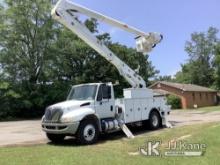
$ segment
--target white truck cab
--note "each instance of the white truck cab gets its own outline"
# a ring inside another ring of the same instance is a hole
[[[66,101],[59,103],[53,105],[46,108],[45,114],[42,119],[42,126],[43,130],[47,133],[48,138],[53,141],[60,140],[67,135],[75,135],[78,129],[79,125],[81,121],[88,120],[95,121],[98,129],[101,131],[101,127],[100,125],[101,119],[108,118],[115,118],[115,103],[113,87],[111,83],[104,84],[102,83],[93,83],[91,84],[86,84],[73,86],[69,93]]]

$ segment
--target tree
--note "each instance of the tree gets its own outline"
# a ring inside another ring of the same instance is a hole
[[[4,22],[0,29],[1,34],[0,43],[2,48],[1,55],[1,63],[5,72],[7,72],[10,77],[11,81],[21,81],[25,80],[31,84],[36,84],[39,80],[48,57],[47,57],[49,45],[53,38],[53,22],[49,13],[50,5],[48,2],[40,0],[28,1],[20,0],[16,1],[10,0],[5,1],[7,7],[5,7],[4,14]]]
[[[23,113],[23,117],[27,114],[41,114],[43,112],[45,97],[41,90],[43,90],[41,85],[38,85],[41,83],[44,72],[48,66],[48,60],[52,57],[49,57],[50,53],[50,46],[54,39],[54,23],[49,13],[51,6],[49,2],[40,0],[35,0],[31,1],[21,0],[16,1],[10,0],[5,0],[4,5],[1,11],[1,17],[3,21],[0,24],[0,47],[2,48],[0,52],[0,61],[2,68],[4,76],[4,80],[8,82],[11,89],[16,93],[20,94],[19,103],[17,98],[15,102],[15,100],[9,98],[5,100],[8,102],[9,107],[1,107],[2,110],[6,108],[11,109],[18,112],[24,110],[29,110],[29,112]],[[39,113],[38,109],[43,109]]]
[[[211,87],[214,82],[214,71],[213,60],[215,53],[215,47],[218,42],[217,35],[218,31],[216,28],[210,27],[207,32],[208,33],[193,33],[191,36],[191,41],[187,41],[186,43],[185,50],[188,54],[189,56],[188,63],[182,65],[182,71],[177,73],[176,77],[176,81],[178,82],[191,83],[204,86]]]
[[[159,76],[154,79],[153,83],[154,83],[158,81],[166,81],[170,82],[174,81],[173,77],[169,75],[165,75],[163,76]]]
[[[214,60],[215,72],[215,84],[214,85],[216,89],[220,90],[220,42],[216,47],[216,51]]]
[[[200,77],[202,76],[200,70],[200,66],[196,61],[192,61],[182,65],[181,64],[182,70],[176,73],[175,77],[175,81],[181,83],[195,84],[199,85],[203,85],[203,84],[199,82],[201,82]]]

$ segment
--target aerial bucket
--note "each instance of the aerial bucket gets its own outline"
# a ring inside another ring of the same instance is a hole
[[[136,40],[136,49],[137,51],[142,53],[145,54],[146,54],[152,51],[152,50],[156,45],[162,41],[163,37],[161,34],[155,33],[149,33],[148,35],[144,36],[139,36],[135,38]]]

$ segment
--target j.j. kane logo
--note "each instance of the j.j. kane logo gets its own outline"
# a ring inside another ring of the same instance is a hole
[[[203,156],[207,147],[206,144],[196,143],[188,143],[184,141],[170,141],[166,144],[162,144],[162,141],[147,141],[145,145],[139,148],[140,153],[145,156]]]

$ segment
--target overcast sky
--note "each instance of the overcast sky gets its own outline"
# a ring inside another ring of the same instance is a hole
[[[160,75],[173,75],[181,68],[180,64],[185,62],[187,58],[187,55],[184,50],[186,40],[190,40],[190,34],[193,32],[207,31],[210,26],[220,29],[220,0],[147,0],[135,0],[137,1],[128,0],[73,0],[77,3],[104,14],[136,27],[146,32],[159,32],[163,34],[164,38],[163,42],[156,47],[153,52],[150,53],[150,59],[155,67],[160,71]],[[119,42],[128,46],[135,46],[134,36],[119,29],[102,24],[99,27],[100,32],[110,32],[114,42]]]

